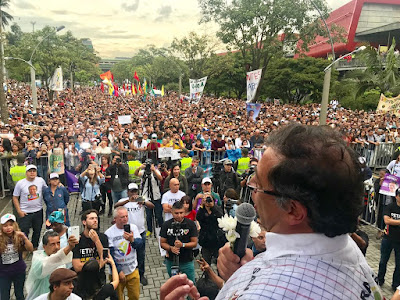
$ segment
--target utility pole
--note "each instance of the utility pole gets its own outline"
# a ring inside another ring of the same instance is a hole
[[[36,21],[32,21],[29,23],[31,23],[33,28],[32,30],[33,34],[35,31],[35,27]]]
[[[179,99],[180,99],[182,92],[182,74],[180,74],[179,77]]]

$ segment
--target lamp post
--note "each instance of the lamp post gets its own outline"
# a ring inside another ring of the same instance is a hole
[[[332,67],[339,61],[348,56],[363,50],[367,48],[365,46],[361,46],[353,51],[343,56],[342,56],[335,60],[328,66],[324,69],[325,76],[324,77],[323,90],[323,94],[322,98],[320,116],[319,121],[319,125],[326,125],[327,113],[328,103],[329,97],[330,83]]]
[[[33,56],[40,44],[46,39],[54,33],[52,32],[43,38],[36,46],[32,52],[32,53],[28,62],[26,63],[29,63],[31,67],[30,69],[31,77],[32,100],[33,108],[32,112],[35,113],[36,113],[37,105],[37,98],[36,81],[35,77],[36,77],[35,71],[36,71],[34,67],[33,69],[32,60]],[[58,32],[65,28],[65,26],[60,26],[56,28],[56,32]]]

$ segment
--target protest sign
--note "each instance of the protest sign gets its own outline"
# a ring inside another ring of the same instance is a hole
[[[395,193],[397,189],[400,185],[400,177],[398,177],[392,174],[385,174],[385,177],[382,183],[381,187],[379,191],[380,194],[391,196],[395,196]]]
[[[254,121],[255,121],[259,114],[261,109],[261,104],[257,103],[246,103],[246,108],[248,117]]]
[[[181,158],[180,154],[180,150],[173,150],[172,153],[171,160],[179,160]]]
[[[125,115],[121,116],[118,116],[118,120],[119,124],[123,125],[126,124],[131,124],[131,115]]]
[[[79,174],[76,172],[65,170],[65,174],[67,183],[68,192],[70,193],[75,192],[79,192],[79,184],[78,180]]]
[[[247,81],[247,99],[246,103],[247,103],[251,102],[254,98],[256,94],[257,89],[261,78],[262,70],[263,69],[257,69],[259,70],[252,71],[247,73],[246,79]]]
[[[158,156],[160,159],[163,158],[168,158],[172,157],[173,153],[173,148],[171,147],[160,147],[162,148],[158,148]]]
[[[56,91],[62,91],[64,90],[63,85],[63,78],[62,69],[63,68],[59,67],[55,70],[55,72],[52,78],[51,78],[49,86],[51,90]]]
[[[189,79],[190,91],[190,99],[195,103],[199,102],[202,96],[204,88],[206,84],[207,78],[207,76],[199,79]]]
[[[51,173],[64,174],[64,153],[63,149],[59,148],[54,148],[51,153],[48,160],[49,164],[49,172]]]
[[[379,113],[386,113],[395,114],[398,118],[400,115],[400,95],[394,98],[389,98],[382,94],[381,95],[380,100],[378,104],[376,112]]]

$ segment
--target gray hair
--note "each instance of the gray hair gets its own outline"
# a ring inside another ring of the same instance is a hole
[[[113,210],[113,218],[116,218],[118,214],[119,211],[123,210],[127,211],[127,210],[124,206],[120,206],[116,208]]]
[[[55,237],[59,236],[57,232],[53,230],[49,230],[46,232],[45,233],[42,239],[42,241],[43,245],[47,245],[50,237]]]

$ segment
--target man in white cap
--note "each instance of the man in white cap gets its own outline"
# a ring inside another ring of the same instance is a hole
[[[221,207],[222,203],[220,197],[218,194],[212,191],[212,180],[208,177],[206,177],[202,179],[201,186],[201,192],[197,194],[193,202],[193,207],[196,211],[197,212],[202,202],[202,198],[206,198],[207,194],[211,194],[212,198],[216,200],[216,204]]]
[[[43,194],[44,201],[46,204],[46,221],[49,217],[49,216],[53,211],[62,210],[65,217],[65,224],[70,227],[67,205],[69,201],[69,194],[67,189],[63,186],[60,183],[59,175],[56,173],[51,173],[49,177],[49,182],[50,186],[44,189]]]
[[[22,231],[28,236],[31,228],[33,229],[32,240],[34,248],[37,249],[39,242],[40,234],[43,222],[43,191],[47,186],[43,178],[37,176],[37,167],[34,165],[28,165],[26,168],[26,178],[17,182],[13,194],[13,203],[17,213],[17,221]]]
[[[145,207],[152,209],[155,207],[153,203],[140,196],[139,195],[139,189],[137,183],[130,183],[128,186],[128,198],[124,198],[119,200],[114,206],[115,209],[120,206],[124,206],[128,212],[128,223],[136,225],[142,238],[142,244],[136,249],[137,253],[138,266],[140,278],[140,282],[145,286],[149,283],[144,275],[145,269],[145,243],[146,239],[145,220]]]
[[[151,136],[151,139],[147,146],[148,154],[148,158],[152,159],[154,163],[158,161],[158,148],[160,148],[160,144],[157,141],[157,134],[153,133]]]

